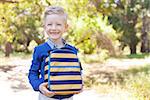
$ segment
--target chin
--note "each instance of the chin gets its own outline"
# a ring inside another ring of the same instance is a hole
[[[52,39],[59,39],[61,37],[59,36],[52,36],[50,35],[48,36]]]
[[[55,38],[57,37],[53,38],[55,37],[49,37],[53,40],[59,40],[61,38]]]

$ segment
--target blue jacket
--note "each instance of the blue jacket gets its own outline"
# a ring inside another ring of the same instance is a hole
[[[31,85],[35,91],[39,91],[39,85],[45,81],[44,78],[44,74],[45,60],[48,56],[49,55],[48,52],[53,49],[50,48],[54,48],[49,46],[52,46],[48,43],[50,42],[46,42],[42,44],[41,44],[38,46],[34,48],[34,50],[32,62],[29,72],[28,77],[29,81]],[[60,95],[56,95],[51,98],[54,98],[58,99],[63,98],[67,98],[73,96],[71,95],[66,95],[62,96]],[[65,46],[66,46],[73,49],[77,54],[78,50],[74,47],[68,44],[65,44]]]

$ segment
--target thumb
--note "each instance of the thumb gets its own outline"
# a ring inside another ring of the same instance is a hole
[[[42,84],[45,88],[46,87],[48,86],[48,82],[46,82]]]

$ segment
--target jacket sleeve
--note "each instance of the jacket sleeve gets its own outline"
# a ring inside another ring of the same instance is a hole
[[[32,63],[29,70],[28,78],[30,83],[32,87],[35,91],[39,91],[39,86],[42,82],[43,84],[43,82],[42,78],[39,78],[40,73],[40,69],[41,63],[38,50],[37,51],[37,47],[35,47],[33,55]]]

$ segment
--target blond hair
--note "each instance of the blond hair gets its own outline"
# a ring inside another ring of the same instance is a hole
[[[57,14],[58,15],[62,15],[60,16],[64,17],[65,21],[67,21],[67,14],[65,13],[63,8],[58,6],[50,6],[46,8],[44,14],[44,21],[46,19],[47,15]]]

